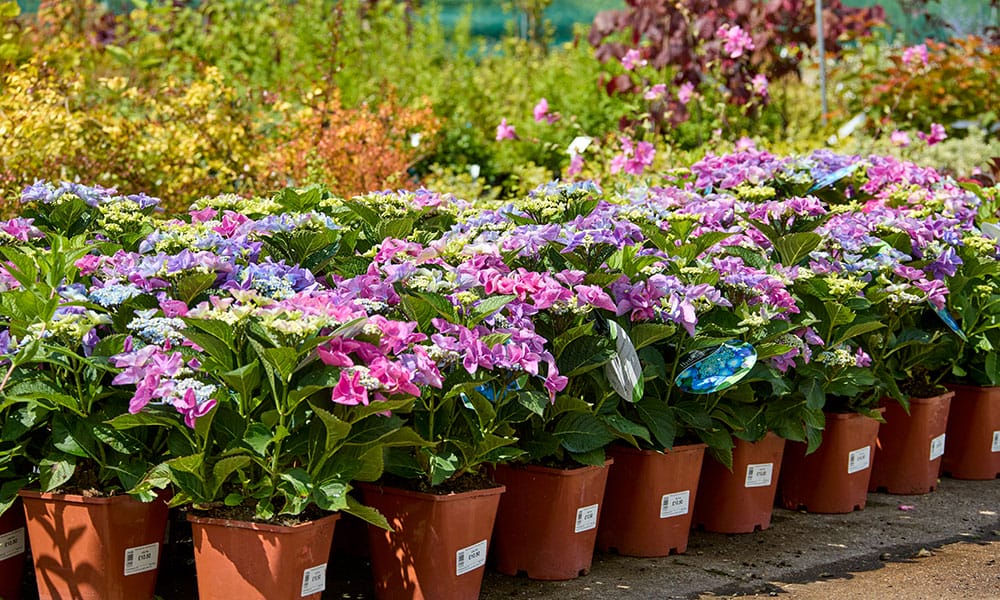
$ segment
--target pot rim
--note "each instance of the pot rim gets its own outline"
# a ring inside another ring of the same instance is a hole
[[[582,465],[578,467],[568,468],[548,467],[530,463],[519,464],[506,463],[498,464],[497,468],[502,467],[506,468],[540,473],[552,476],[563,477],[571,477],[584,473],[609,468],[614,462],[614,458],[606,458],[603,466],[593,465]]]
[[[111,496],[102,496],[96,497],[84,496],[80,494],[65,494],[49,492],[42,492],[38,490],[23,489],[18,491],[18,495],[23,499],[52,500],[80,504],[106,504],[131,501],[140,504],[150,504],[158,500],[154,500],[148,503],[138,500],[127,494],[118,494]]]
[[[617,453],[628,454],[655,455],[662,455],[667,456],[673,454],[678,454],[696,451],[700,449],[707,449],[707,443],[697,443],[676,445],[669,449],[664,449],[663,451],[635,448],[636,447],[620,444],[614,444],[609,447],[609,450]]]
[[[372,482],[356,482],[354,486],[361,489],[365,492],[374,492],[388,495],[422,499],[426,501],[439,502],[449,502],[481,497],[499,495],[505,492],[506,486],[498,484],[494,487],[444,494],[436,494],[405,489]]]
[[[335,521],[340,518],[341,513],[337,512],[331,513],[317,519],[307,521],[291,526],[213,517],[203,516],[188,511],[186,517],[190,523],[205,526],[214,526],[228,528],[244,529],[274,533],[283,533],[305,529],[324,523]]]

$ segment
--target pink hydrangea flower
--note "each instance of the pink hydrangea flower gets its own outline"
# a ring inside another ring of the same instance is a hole
[[[769,83],[767,77],[762,73],[753,76],[751,83],[754,93],[766,99],[769,95],[768,86]]]
[[[909,65],[913,62],[915,58],[921,61],[922,65],[926,66],[928,62],[928,51],[925,44],[920,44],[905,48],[902,55],[902,60],[905,65]]]
[[[547,99],[542,97],[533,109],[533,117],[536,122],[546,121],[547,123],[551,124],[559,120],[560,116],[558,113],[550,114]]]
[[[694,84],[690,82],[684,82],[679,88],[677,94],[678,101],[683,105],[686,105],[691,99],[695,90]]]
[[[496,141],[501,141],[509,139],[517,139],[517,135],[514,126],[508,124],[506,118],[503,118],[501,122],[496,129]]]
[[[894,146],[901,147],[908,147],[911,142],[909,135],[904,131],[896,130],[891,134],[890,138],[891,142]]]
[[[666,92],[666,85],[662,83],[653,86],[647,90],[644,94],[644,99],[651,101],[656,100],[664,96]]]
[[[640,52],[636,49],[629,49],[621,60],[622,67],[629,71],[630,71],[638,67],[646,66],[647,61],[641,58]]]
[[[573,154],[570,160],[570,163],[567,169],[566,173],[567,177],[572,177],[581,173],[584,164],[584,160],[581,154]]]
[[[929,134],[925,134],[924,132],[917,132],[917,137],[927,143],[928,146],[932,146],[944,140],[948,137],[943,126],[937,123],[932,123]]]
[[[716,36],[723,39],[724,45],[723,50],[730,58],[735,59],[741,57],[744,52],[754,50],[755,47],[752,38],[739,26],[731,26],[725,23],[716,31]]]

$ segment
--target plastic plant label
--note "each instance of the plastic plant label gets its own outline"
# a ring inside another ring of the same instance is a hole
[[[125,549],[125,556],[124,575],[129,576],[157,569],[158,563],[159,543],[153,543],[147,545]]]
[[[675,384],[684,391],[696,394],[707,394],[724,390],[737,383],[747,375],[756,363],[757,357],[756,351],[751,345],[734,338],[714,348],[690,352],[681,372],[675,379]]]
[[[746,488],[765,487],[770,486],[772,482],[773,467],[773,463],[766,463],[762,464],[751,464],[747,466],[745,485]]]
[[[866,446],[849,453],[848,458],[848,474],[852,474],[858,472],[868,469],[870,465],[871,453],[871,446]]]
[[[806,193],[810,193],[831,186],[850,175],[861,166],[861,162],[856,162],[852,164],[841,168],[826,175],[817,181]]]
[[[20,555],[25,552],[25,528],[22,527],[1,535],[0,536],[0,561]]]
[[[992,449],[991,447],[992,452],[1000,452],[1000,431],[994,431],[992,441]]]
[[[980,228],[983,235],[992,239],[996,240],[1000,240],[1000,226],[994,223],[988,222],[984,222],[980,224]]]
[[[599,504],[592,505],[579,508],[576,514],[574,533],[579,533],[597,528],[597,523]]]
[[[320,592],[325,591],[327,563],[304,569],[300,597],[306,597]]]
[[[940,309],[935,309],[934,312],[948,328],[964,341],[967,341],[967,336],[955,320],[953,316],[948,312],[946,308],[942,308]]]
[[[459,576],[484,566],[486,561],[487,547],[487,540],[483,540],[475,544],[458,550],[456,554],[456,575]]]
[[[942,434],[932,439],[930,445],[930,460],[934,460],[944,455],[946,434]]]
[[[690,502],[690,489],[685,491],[663,495],[661,500],[660,517],[662,519],[688,514]]]
[[[642,397],[644,389],[641,365],[633,343],[627,333],[614,321],[608,321],[611,339],[616,343],[616,353],[605,365],[605,373],[612,387],[618,395],[628,402],[638,402]]]

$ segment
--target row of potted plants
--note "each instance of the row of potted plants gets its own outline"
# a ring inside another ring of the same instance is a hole
[[[270,198],[215,197],[197,202],[183,218],[157,218],[155,199],[82,185],[38,183],[24,190],[24,216],[0,224],[3,240],[0,412],[0,509],[23,497],[29,521],[68,539],[67,510],[35,504],[55,493],[91,510],[92,500],[190,508],[198,556],[216,554],[229,574],[198,577],[201,597],[227,597],[237,589],[275,599],[267,581],[281,571],[295,576],[294,597],[319,597],[326,553],[299,551],[296,563],[235,564],[236,549],[272,544],[222,541],[240,521],[258,536],[278,537],[277,531],[318,532],[328,549],[335,514],[348,513],[372,524],[373,565],[393,576],[376,581],[380,596],[438,594],[414,574],[419,548],[404,536],[410,514],[400,499],[418,493],[435,497],[430,513],[442,513],[458,491],[474,490],[486,512],[539,503],[538,491],[516,500],[521,480],[540,477],[533,467],[588,467],[601,479],[610,460],[627,462],[621,446],[653,453],[703,443],[724,477],[746,443],[793,440],[811,454],[841,413],[894,422],[893,410],[921,410],[913,398],[935,395],[942,381],[997,385],[997,243],[990,233],[999,189],[956,183],[931,170],[887,158],[815,154],[784,159],[750,149],[606,192],[591,183],[545,185],[517,203],[488,207],[429,192],[375,193],[345,201],[315,188],[285,190]],[[152,592],[160,535],[121,524],[111,527],[134,535],[112,551],[104,572],[125,574]],[[468,513],[458,513],[471,538],[450,549],[451,587],[467,573],[465,595],[476,595],[494,519],[473,535]],[[40,595],[60,596],[60,584],[79,591],[84,573],[58,561],[46,562],[32,536]],[[777,479],[781,453],[738,474],[743,490]],[[600,503],[577,499],[573,527],[595,535]],[[657,499],[668,514],[685,504],[680,497]],[[986,462],[998,473],[993,440]],[[388,565],[373,556],[381,543]],[[513,562],[501,571],[531,570]],[[493,546],[524,544],[516,537]]]

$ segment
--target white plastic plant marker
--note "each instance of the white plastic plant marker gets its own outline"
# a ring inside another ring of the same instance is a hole
[[[486,561],[487,549],[487,541],[485,539],[475,544],[458,550],[456,554],[456,577],[484,566]]]
[[[770,486],[772,482],[773,467],[773,463],[765,463],[761,464],[751,464],[747,466],[745,485],[746,488],[765,487]]]
[[[608,321],[610,336],[616,346],[616,353],[605,365],[605,372],[612,387],[618,395],[628,402],[637,402],[642,399],[643,389],[642,368],[633,343],[627,333],[615,321]]]
[[[25,528],[21,527],[0,536],[0,561],[20,555],[25,552]]]
[[[576,514],[574,533],[579,533],[597,528],[599,503],[579,508]]]
[[[868,469],[870,465],[871,453],[871,446],[866,446],[849,453],[848,458],[848,474],[852,474],[858,472]]]
[[[989,222],[985,222],[980,224],[980,229],[984,236],[988,237],[995,240],[1000,240],[1000,225],[993,223]]]
[[[304,569],[300,597],[306,597],[324,591],[326,586],[326,579],[327,563]]]
[[[1000,431],[993,431],[992,446],[991,450],[995,453],[1000,451]]]
[[[137,547],[129,548],[125,550],[125,558],[124,575],[129,576],[157,569],[158,563],[159,543],[153,543]]]
[[[946,434],[941,434],[931,440],[930,447],[930,460],[934,460],[944,455],[945,443]]]
[[[661,501],[660,518],[663,519],[688,514],[690,506],[690,489],[685,491],[663,495]]]

